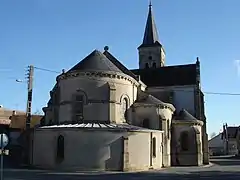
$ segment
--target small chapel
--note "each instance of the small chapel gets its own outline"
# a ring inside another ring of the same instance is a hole
[[[208,146],[208,137],[206,129],[206,119],[204,109],[204,96],[200,84],[200,62],[198,57],[193,64],[167,66],[165,59],[165,50],[159,39],[151,5],[150,3],[143,41],[138,48],[139,56],[139,68],[131,70],[124,66],[119,59],[114,56],[106,45],[103,51],[95,50],[88,55],[70,69],[57,76],[55,85],[50,93],[50,99],[43,109],[45,114],[41,126],[35,128],[32,134],[31,162],[32,166],[48,169],[91,170],[126,171],[134,171],[156,169],[172,166],[199,166],[209,163]]]

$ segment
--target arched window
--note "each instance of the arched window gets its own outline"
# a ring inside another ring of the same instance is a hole
[[[181,149],[184,151],[188,151],[189,147],[188,144],[189,136],[187,131],[185,131],[181,133],[180,138]]]
[[[64,136],[60,135],[57,140],[57,160],[58,162],[62,162],[64,159]]]
[[[75,100],[73,110],[74,108],[73,116],[73,118],[74,116],[73,121],[77,123],[82,122],[84,118],[83,114],[84,100],[84,95],[82,94],[78,94],[75,96]]]
[[[148,69],[149,68],[149,64],[147,63],[145,63],[145,68]]]
[[[128,102],[127,98],[123,98],[122,101],[122,105],[121,103],[122,109],[123,120],[124,118],[125,120],[125,116],[128,108]]]
[[[156,144],[156,139],[155,136],[152,140],[152,154],[155,159],[156,156],[156,147],[157,149]]]
[[[156,68],[156,64],[155,61],[152,65],[153,68]]]
[[[150,128],[150,123],[149,119],[144,119],[143,122],[143,127],[146,128]]]
[[[165,121],[167,122],[167,134],[168,140],[170,138],[170,134],[171,128],[170,120]]]

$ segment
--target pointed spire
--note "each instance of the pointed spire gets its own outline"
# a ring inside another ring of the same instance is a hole
[[[147,21],[145,29],[145,31],[142,45],[140,46],[145,46],[154,45],[156,42],[160,44],[159,41],[157,28],[155,23],[152,11],[152,4],[151,0],[149,2],[149,9]]]
[[[150,9],[152,6],[152,2],[153,1],[149,0],[149,5]]]

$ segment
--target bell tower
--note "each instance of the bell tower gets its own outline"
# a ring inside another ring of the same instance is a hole
[[[142,44],[138,47],[139,55],[139,69],[152,68],[156,68],[161,67],[165,65],[165,52],[163,48],[163,47],[159,41],[158,33],[156,25],[154,19],[152,11],[152,7],[151,0],[149,4],[149,9],[148,16],[146,24],[145,31]]]

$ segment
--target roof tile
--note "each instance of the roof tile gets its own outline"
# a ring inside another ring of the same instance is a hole
[[[119,68],[114,65],[104,54],[97,50],[95,50],[91,53],[81,61],[72,68],[69,71],[69,72],[77,70],[77,71],[96,70],[107,71],[122,72]]]

